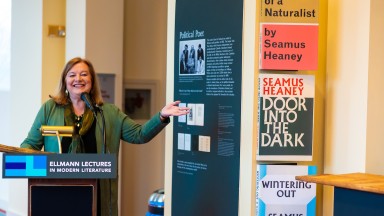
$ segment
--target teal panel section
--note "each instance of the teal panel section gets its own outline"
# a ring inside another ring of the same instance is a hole
[[[260,165],[260,179],[264,178],[267,174],[267,166],[265,165]]]
[[[26,171],[26,176],[47,176],[47,170],[45,169],[31,169]]]
[[[9,169],[5,170],[5,175],[6,177],[10,177],[14,176],[18,177],[18,176],[22,177],[26,176],[26,170],[22,169],[24,170],[18,169],[14,169],[10,170]]]
[[[308,166],[308,175],[313,175],[317,174],[317,167],[315,166]]]
[[[34,157],[32,156],[26,156],[26,170],[29,171],[27,170],[32,170],[33,168],[34,161]]]
[[[266,206],[266,205],[261,199],[259,202],[259,215],[257,216],[265,216]]]
[[[307,205],[307,216],[315,216],[316,214],[316,197],[314,197]]]

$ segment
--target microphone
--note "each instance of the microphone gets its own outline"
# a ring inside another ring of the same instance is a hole
[[[93,113],[97,121],[97,117],[96,110],[93,104],[91,103],[92,101],[89,94],[87,92],[83,92],[82,94],[81,92],[81,99],[85,102],[87,106]],[[103,110],[99,107],[96,104],[96,107],[100,113],[101,115],[103,127],[102,126],[103,140],[103,147],[102,151],[105,155],[107,147],[106,144],[106,139],[105,122],[105,118],[103,114]]]
[[[87,92],[83,92],[82,94],[81,92],[81,98],[85,103],[88,108],[92,111],[95,117],[96,117],[96,111],[89,94]]]

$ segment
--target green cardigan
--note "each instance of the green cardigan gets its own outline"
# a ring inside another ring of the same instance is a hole
[[[106,140],[107,149],[110,153],[114,153],[118,158],[120,139],[130,143],[139,144],[146,143],[156,136],[169,122],[168,118],[166,122],[162,122],[160,119],[159,113],[154,116],[143,125],[137,124],[118,108],[112,104],[106,103],[100,107],[102,108],[105,120]],[[21,145],[22,148],[26,148],[40,150],[44,147],[44,151],[58,153],[59,151],[57,137],[53,136],[42,136],[39,129],[43,125],[60,126],[64,126],[64,106],[58,105],[51,99],[44,103],[41,107],[29,132],[27,137]],[[112,215],[118,215],[118,205],[117,201],[118,195],[118,177],[117,179],[107,180],[100,180],[101,206],[101,211],[103,216],[109,215],[110,197],[110,190],[112,195]],[[96,128],[95,131],[97,150],[98,154],[102,152],[103,137],[102,130],[102,117],[98,112]]]

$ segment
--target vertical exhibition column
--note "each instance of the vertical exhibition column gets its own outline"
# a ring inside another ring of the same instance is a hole
[[[318,37],[319,27],[318,23],[319,9],[319,4],[317,0],[261,0],[259,51],[258,128],[258,139],[257,160],[264,163],[257,166],[256,193],[256,216],[275,215],[294,215],[311,216],[316,214],[316,184],[308,185],[294,179],[294,175],[311,175],[316,174],[316,166],[298,166],[297,163],[301,161],[313,161],[313,139],[315,91],[316,87],[315,76],[312,72],[318,70]],[[279,165],[272,165],[279,161]]]

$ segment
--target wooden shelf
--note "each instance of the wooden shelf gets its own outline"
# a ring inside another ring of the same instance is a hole
[[[296,180],[299,180],[307,182],[315,183],[332,186],[343,188],[356,190],[375,193],[384,194],[384,176],[380,175],[361,173],[352,173],[348,174],[344,174],[334,175],[329,174],[306,176],[296,176]]]

